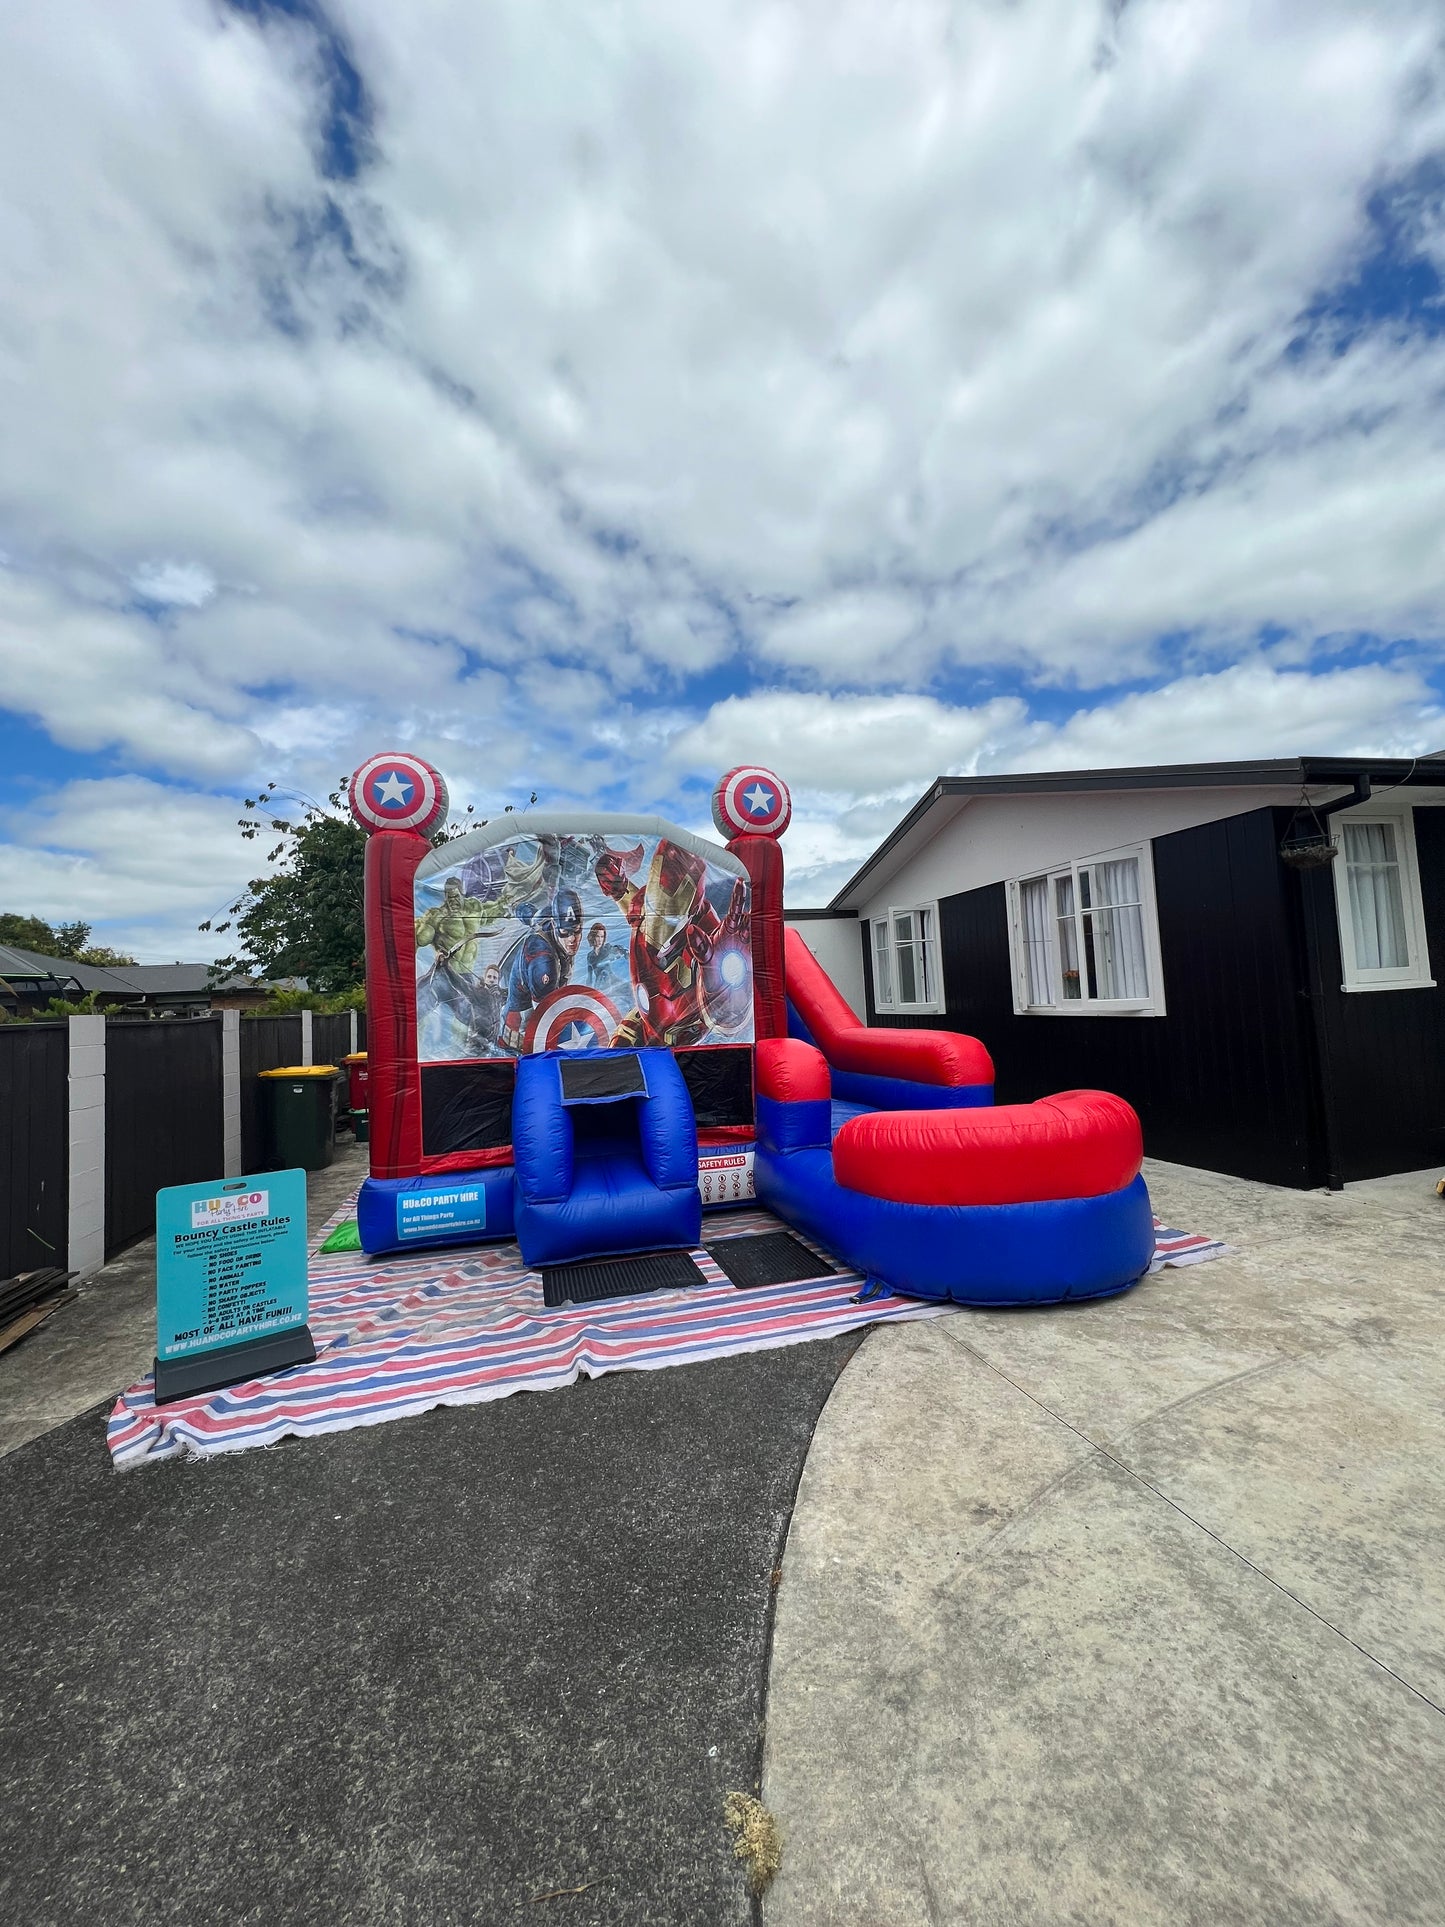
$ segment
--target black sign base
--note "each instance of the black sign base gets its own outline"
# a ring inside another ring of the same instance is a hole
[[[155,1387],[154,1398],[158,1405],[266,1375],[314,1360],[317,1353],[308,1327],[304,1325],[282,1333],[250,1339],[204,1353],[168,1360],[156,1359],[154,1366]]]

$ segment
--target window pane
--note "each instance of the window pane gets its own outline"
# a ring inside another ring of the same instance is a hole
[[[934,947],[933,918],[930,910],[924,909],[917,912],[917,938],[918,972],[921,1002],[935,1001],[937,980]]]
[[[1082,996],[1080,974],[1077,925],[1074,916],[1074,893],[1072,876],[1064,875],[1055,879],[1055,905],[1062,990],[1065,1000],[1079,1000]]]
[[[1344,823],[1343,828],[1347,883],[1356,966],[1359,970],[1406,969],[1410,961],[1396,827],[1393,823]]]
[[[1142,1000],[1149,996],[1148,974],[1139,891],[1139,868],[1137,858],[1130,857],[1092,866],[1092,898],[1098,907],[1092,915],[1094,957],[1098,975],[1098,995],[1101,999]],[[1089,879],[1090,871],[1081,872],[1081,885]]]
[[[875,1003],[880,1007],[890,1007],[893,1001],[887,921],[876,921],[873,926],[875,962]]]
[[[1019,887],[1020,919],[1024,951],[1025,997],[1028,1005],[1054,1005],[1055,998],[1049,927],[1047,878],[1036,878],[1021,883]]]
[[[912,1004],[919,1001],[913,944],[903,940],[901,935],[896,945],[897,977],[900,1004]],[[895,925],[900,931],[906,919],[898,918]]]

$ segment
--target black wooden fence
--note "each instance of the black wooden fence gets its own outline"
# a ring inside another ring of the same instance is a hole
[[[155,1191],[170,1185],[207,1181],[224,1171],[223,1019],[219,1015],[171,1020],[109,1018],[105,1029],[105,1254],[107,1258],[153,1231]],[[0,1024],[0,1280],[29,1269],[68,1264],[69,1044],[67,1023]],[[258,1071],[298,1063],[302,1054],[301,1016],[243,1017],[239,1026],[242,1171],[259,1171],[266,1165]],[[338,1063],[351,1049],[350,1016],[316,1014],[312,1030],[312,1061]],[[358,1027],[358,1048],[365,1048],[364,1017]]]
[[[0,1279],[22,1271],[66,1264],[68,1201],[68,1026],[64,1022],[0,1025]]]
[[[340,1067],[343,1057],[352,1050],[350,1017],[348,1013],[332,1014],[317,1013],[313,1017],[313,1062],[317,1064],[332,1064]]]
[[[105,1135],[105,1248],[107,1258],[155,1229],[155,1192],[165,1186],[206,1181],[224,1174],[222,1058],[222,1019],[218,1016],[191,1019],[108,1021],[106,1028]]]
[[[240,1052],[242,1173],[252,1173],[265,1168],[266,1150],[262,1105],[262,1085],[256,1080],[260,1071],[300,1064],[302,1051],[302,1022],[299,1014],[276,1016],[243,1016],[240,1025]]]

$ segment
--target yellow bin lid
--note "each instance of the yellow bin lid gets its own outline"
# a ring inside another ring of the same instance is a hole
[[[331,1077],[338,1075],[336,1067],[331,1065],[311,1065],[306,1066],[280,1067],[256,1073],[261,1078],[285,1079]]]
[[[368,1053],[364,1050],[346,1054],[342,1057],[341,1061],[347,1064],[367,1061]]]

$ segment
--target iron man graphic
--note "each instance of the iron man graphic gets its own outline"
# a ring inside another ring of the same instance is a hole
[[[645,853],[643,844],[624,852],[605,850],[597,856],[593,870],[601,890],[617,902],[631,928],[630,969],[635,1006],[619,1023],[611,1044],[621,1047],[655,1046],[682,1047],[698,1042],[709,1030],[734,1031],[746,1023],[751,1007],[750,913],[748,885],[741,878],[735,882],[725,917],[720,915],[705,893],[706,860],[666,839],[657,842],[644,884],[632,881]]]

